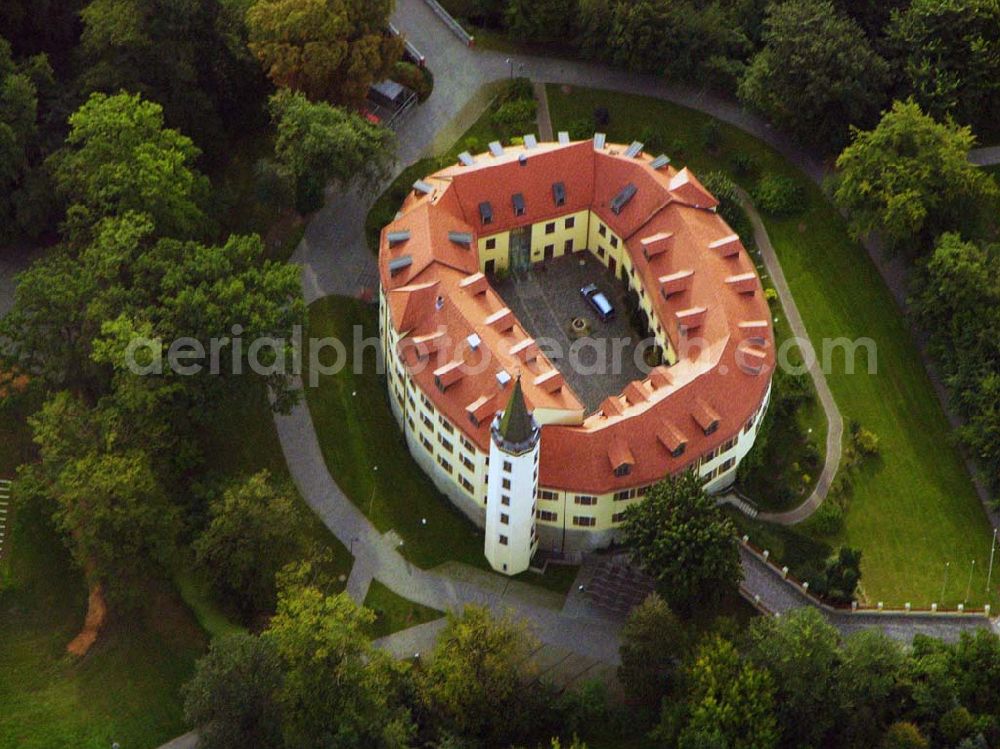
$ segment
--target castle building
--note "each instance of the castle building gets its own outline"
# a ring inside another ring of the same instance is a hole
[[[456,507],[485,530],[484,552],[494,569],[511,575],[522,572],[538,549],[571,555],[606,545],[614,539],[626,508],[641,500],[650,486],[670,474],[693,469],[713,493],[733,484],[738,464],[751,448],[768,403],[775,356],[771,314],[752,260],[738,237],[716,212],[718,202],[688,169],[675,170],[667,157],[646,155],[638,142],[628,146],[607,143],[603,136],[573,143],[561,132],[559,142],[540,143],[528,135],[522,147],[492,143],[486,155],[461,154],[457,163],[416,182],[379,242],[380,330],[390,405],[415,460]],[[521,272],[571,253],[586,253],[632,293],[664,362],[588,412],[573,388],[493,287],[490,278],[509,271]]]

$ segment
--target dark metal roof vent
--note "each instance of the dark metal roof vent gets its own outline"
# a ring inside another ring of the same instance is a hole
[[[637,192],[637,187],[632,183],[628,183],[616,196],[611,203],[611,210],[615,215],[619,215],[630,200],[634,197]]]

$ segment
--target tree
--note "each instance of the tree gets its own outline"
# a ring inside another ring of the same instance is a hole
[[[52,73],[45,56],[23,65],[14,64],[9,43],[0,36],[0,244],[12,241],[19,232],[35,237],[45,228],[34,221],[36,209],[41,206],[43,216],[47,210],[47,203],[36,194],[39,175],[38,165],[41,136],[39,130],[40,107],[38,87],[32,73],[32,66],[39,67],[39,76],[51,78]]]
[[[975,633],[963,632],[957,644],[952,651],[952,669],[956,679],[960,703],[975,714],[992,715],[1000,714],[1000,638],[988,630],[976,630]]]
[[[839,149],[848,140],[848,125],[867,126],[873,124],[885,99],[888,80],[888,64],[874,52],[855,22],[837,12],[829,0],[787,0],[769,7],[763,38],[765,44],[752,60],[739,86],[739,95],[748,104],[799,139],[831,151]]]
[[[689,613],[696,604],[709,605],[718,600],[724,592],[735,588],[742,575],[735,538],[735,528],[704,492],[701,480],[691,471],[682,475],[665,479],[652,487],[644,501],[626,509],[622,529],[624,542],[632,548],[637,560],[656,581],[658,590],[673,610]]]
[[[87,230],[104,218],[122,216],[129,211],[150,216],[157,232],[163,235],[189,238],[201,232],[206,220],[202,205],[208,189],[208,181],[193,166],[200,152],[186,136],[164,126],[162,107],[137,95],[122,93],[111,96],[94,92],[81,108],[70,117],[70,131],[64,148],[51,156],[49,161],[60,193],[70,206],[68,219],[70,226]]]
[[[917,726],[909,722],[896,722],[886,732],[881,745],[883,749],[928,749],[929,745]]]
[[[359,176],[365,185],[374,185],[384,178],[394,157],[395,139],[391,130],[370,123],[358,115],[322,102],[312,104],[303,94],[284,90],[272,97],[270,103],[271,115],[277,131],[275,154],[278,162],[295,180],[298,209],[303,213],[314,210],[322,205],[323,190],[329,181],[334,179],[346,181]]]
[[[633,704],[651,710],[658,709],[665,695],[674,688],[687,642],[687,636],[680,622],[660,596],[653,593],[631,611],[622,631],[620,648],[621,664],[618,669],[618,677],[628,698]]]
[[[264,609],[272,604],[275,596],[275,574],[299,548],[302,525],[288,486],[276,487],[267,471],[261,471],[241,483],[232,485],[210,505],[211,522],[194,544],[197,562],[212,581],[217,590],[237,600],[246,612]]]
[[[225,124],[243,129],[261,109],[264,97],[263,76],[246,46],[247,36],[242,10],[245,3],[222,2],[218,0],[91,0],[80,14],[84,23],[80,49],[87,64],[81,75],[83,90],[110,93],[126,90],[161,104],[168,123],[207,147],[216,145],[215,156],[221,156]]]
[[[576,16],[576,0],[508,0],[506,4],[505,21],[508,33],[513,37],[537,42],[565,40],[572,31],[572,26]]]
[[[534,639],[523,625],[507,618],[495,619],[486,608],[467,605],[460,615],[449,613],[447,625],[440,635],[431,660],[420,682],[421,699],[429,715],[447,731],[466,738],[477,739],[487,746],[506,746],[525,739],[532,721],[537,718],[531,714],[525,684],[529,683],[528,657],[534,649]]]
[[[281,713],[277,702],[282,683],[281,661],[271,640],[245,633],[237,633],[213,640],[207,655],[197,661],[194,677],[183,687],[185,721],[198,729],[198,746],[204,749],[280,749],[284,746],[281,734]]]
[[[293,586],[279,591],[277,612],[262,637],[271,642],[280,656],[285,679],[278,695],[283,717],[285,745],[319,749],[402,749],[408,746],[414,728],[399,693],[402,667],[383,651],[373,649],[364,630],[374,621],[374,614],[355,605],[345,593],[331,596],[312,586]]]
[[[939,119],[950,115],[962,123],[985,129],[994,128],[1000,113],[1000,24],[1000,4],[995,0],[914,0],[907,8],[893,12],[889,35],[902,60],[902,69],[916,99],[927,112]]]
[[[852,142],[836,160],[840,176],[834,195],[837,205],[848,213],[850,230],[858,238],[876,230],[890,247],[905,250],[910,256],[927,252],[937,234],[961,228],[975,228],[978,219],[997,203],[998,193],[997,185],[988,174],[969,162],[968,153],[975,141],[968,127],[959,127],[950,122],[939,123],[923,113],[915,102],[896,102],[872,131],[854,131]]]
[[[839,703],[842,707],[843,725],[838,731],[846,746],[876,746],[891,722],[898,717],[904,702],[904,691],[902,687],[906,665],[906,655],[901,645],[879,630],[861,630],[846,639],[836,666],[834,681]]]
[[[312,101],[353,104],[363,101],[371,84],[383,79],[402,55],[404,41],[386,30],[394,4],[393,0],[256,0],[247,13],[250,48],[263,66],[266,74],[276,86],[302,92]]]
[[[835,603],[846,604],[851,602],[861,578],[861,551],[844,546],[839,549],[837,555],[826,561],[822,574],[815,580],[814,591],[819,595]]]
[[[694,662],[688,671],[689,691],[686,724],[680,732],[677,746],[681,749],[700,749],[707,746],[735,749],[771,749],[778,746],[779,733],[775,716],[775,695],[772,680],[768,673],[743,660],[729,641],[716,636],[711,638],[700,647]]]
[[[836,723],[839,713],[835,697],[835,668],[838,657],[838,633],[814,607],[795,609],[779,618],[762,618],[752,622],[750,632],[750,658],[758,666],[769,671],[773,678],[778,719],[783,735],[783,744],[789,746],[820,746],[824,737]]]
[[[104,410],[90,409],[64,391],[51,397],[29,421],[41,457],[40,464],[23,469],[27,484],[35,501],[54,501],[53,518],[77,565],[86,572],[90,586],[100,585],[114,603],[127,606],[139,600],[142,582],[164,569],[172,551],[177,519],[155,474],[148,454],[127,444],[127,433],[114,424],[114,415]]]

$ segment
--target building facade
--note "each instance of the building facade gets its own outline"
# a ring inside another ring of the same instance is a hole
[[[452,502],[486,532],[485,553],[494,569],[511,574],[522,571],[538,548],[568,555],[612,542],[627,507],[641,500],[651,484],[676,471],[696,470],[711,492],[728,487],[753,443],[768,403],[774,354],[771,314],[752,261],[739,239],[716,213],[717,202],[688,170],[673,170],[667,158],[642,154],[641,144],[618,146],[594,141],[536,144],[507,148],[492,143],[489,155],[462,154],[459,163],[417,182],[395,220],[382,231],[380,254],[380,329],[391,406],[415,460]],[[589,253],[633,292],[665,362],[588,413],[567,382],[489,283],[492,275],[528,268],[569,253]],[[505,419],[521,426],[515,435],[504,428]]]

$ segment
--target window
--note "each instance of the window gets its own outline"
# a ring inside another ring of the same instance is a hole
[[[438,440],[443,449],[450,454],[453,450],[453,444],[448,440],[439,434],[438,436]]]
[[[745,434],[747,433],[753,428],[755,419],[753,415],[746,423],[744,427],[743,432]]]
[[[500,518],[500,522],[503,524],[508,525],[509,523],[509,515],[505,513],[501,513]]]
[[[557,493],[552,491],[538,489],[537,496],[539,499],[553,501],[557,499]]]
[[[453,469],[450,463],[439,456],[438,461],[441,466],[448,474],[452,473]]]
[[[421,419],[424,425],[433,433],[434,427],[432,420],[427,415],[422,413],[421,415]]]
[[[525,215],[526,209],[525,200],[522,193],[513,194],[512,200],[515,216],[521,216]]]
[[[536,516],[540,520],[548,522],[558,522],[558,514],[554,512],[543,510],[537,512]]]
[[[474,446],[471,441],[467,439],[463,434],[460,438],[461,445],[466,449],[470,451],[474,451]]]
[[[605,249],[599,245],[598,250],[598,254],[599,258],[604,259],[605,257]]]
[[[647,487],[643,487],[638,489],[634,488],[620,491],[615,493],[613,499],[617,502],[632,499],[638,496],[640,497],[645,495]]]
[[[499,539],[499,543],[502,545],[508,545],[508,537],[505,535],[500,534]],[[503,566],[506,568],[506,565]]]
[[[735,458],[729,458],[722,463],[719,468],[720,473],[724,473],[731,469],[735,464]]]
[[[592,506],[597,504],[597,497],[590,495],[576,495],[574,499],[575,504],[580,505]]]
[[[631,465],[626,463],[619,466],[615,469],[614,473],[616,477],[621,477],[629,475],[631,470]]]
[[[607,228],[603,223],[599,223],[598,232],[601,237],[606,237],[607,235]]]
[[[626,513],[622,512],[612,514],[612,524],[619,524],[624,521]]]
[[[571,229],[575,227],[575,216],[570,216],[565,219],[564,226],[567,229]]]
[[[508,490],[512,489],[511,488],[511,482],[509,478],[503,478],[502,481],[502,488]]]
[[[589,516],[573,516],[573,525],[583,527],[591,527],[596,526],[596,518]]]
[[[496,238],[490,238],[485,241],[485,250],[496,250]]]
[[[565,240],[564,249],[565,252],[569,253],[574,251],[574,240],[572,239]]]
[[[459,481],[461,485],[466,491],[470,493],[474,493],[474,487],[472,483],[464,476],[460,476]]]
[[[713,421],[708,427],[703,430],[706,436],[713,434],[718,429],[719,423],[718,421]]]
[[[510,497],[506,495],[502,495],[501,498],[501,504],[505,506],[510,506]]]
[[[614,235],[613,234],[610,238],[610,243],[612,247],[613,248],[617,248],[619,243],[618,237]]]
[[[411,431],[415,429],[415,424],[412,418],[408,418],[407,421]]]
[[[685,453],[686,443],[680,443],[678,447],[671,451],[671,456],[674,458],[679,458]]]
[[[555,233],[556,226],[555,222],[550,222],[545,225],[545,234],[551,234]]]
[[[468,456],[462,455],[461,460],[462,464],[470,471],[474,471],[475,467],[474,463]]]
[[[504,460],[503,464],[503,468],[504,472],[509,473],[512,471],[512,462],[507,460]]]

